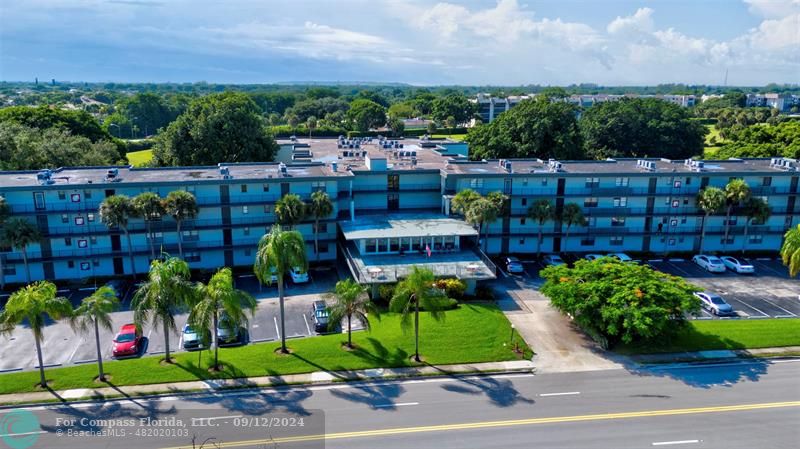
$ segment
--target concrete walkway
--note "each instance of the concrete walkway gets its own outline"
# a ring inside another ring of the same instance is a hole
[[[459,375],[502,372],[532,372],[534,367],[533,362],[526,360],[468,364],[391,368],[383,368],[348,371],[326,371],[280,376],[270,376],[236,379],[228,379],[143,385],[50,391],[0,395],[0,408],[5,405],[51,402],[64,402],[82,400],[95,400],[119,397],[138,397],[163,394],[174,394],[184,392],[209,391],[237,388],[267,387],[296,384],[324,384],[343,381],[374,380],[426,376],[436,376]]]
[[[498,304],[515,328],[535,352],[533,360],[537,372],[569,372],[602,370],[622,368],[626,358],[604,350],[575,326],[571,320],[550,306],[549,300],[536,290],[534,286],[523,288],[511,279],[503,279],[497,283],[494,289],[498,299]]]

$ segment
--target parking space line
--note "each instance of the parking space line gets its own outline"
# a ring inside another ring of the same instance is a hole
[[[736,298],[733,298],[733,300],[747,307],[754,310],[762,315],[766,317],[769,317],[770,315],[760,310],[746,302],[740,300]],[[727,299],[730,301],[730,298]]]
[[[273,316],[274,324],[275,324],[276,332],[278,336],[279,338],[281,334],[279,326],[277,321],[277,317],[275,316]]]
[[[673,268],[682,273],[683,273],[684,277],[693,277],[690,273],[680,267],[671,261],[668,265],[667,263],[667,265]]]
[[[783,276],[787,273],[778,272],[780,271],[774,269],[766,264],[762,263],[761,263],[759,264],[758,264],[761,269],[765,269],[782,277]]]
[[[68,362],[72,361],[72,360],[77,352],[83,344],[85,340],[84,339],[82,337],[79,344],[75,346],[75,348],[72,352],[67,360]]]
[[[796,317],[797,315],[775,304],[771,301],[763,297],[760,299],[776,308],[781,310],[787,314],[793,317]]]
[[[303,318],[304,321],[309,335],[310,336],[312,335],[309,324],[307,318],[305,314],[302,314]]]

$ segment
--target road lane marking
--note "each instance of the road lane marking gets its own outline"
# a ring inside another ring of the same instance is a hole
[[[581,393],[576,391],[577,392],[567,392],[551,393],[539,394],[540,397],[557,396],[575,395],[579,395]]]
[[[306,325],[309,336],[311,336],[312,335],[309,324],[307,318],[305,314],[302,314],[305,324]]]
[[[555,423],[597,421],[652,417],[732,412],[794,407],[800,407],[800,401],[790,401],[786,402],[763,403],[677,409],[653,410],[647,411],[612,413],[521,419],[515,420],[493,421],[411,427],[404,427],[312,435],[220,443],[218,448],[238,447],[285,443],[387,436],[422,433],[508,427],[526,425],[551,424]],[[187,445],[164,449],[190,449]]]
[[[390,408],[406,406],[412,406],[419,405],[419,403],[417,402],[408,402],[404,403],[398,403],[396,404],[392,403],[384,404],[380,404],[372,406],[374,408]]]
[[[281,335],[281,333],[278,325],[277,318],[276,316],[273,316],[275,326],[277,335],[279,338]]]
[[[699,440],[680,440],[678,441],[673,441],[657,442],[653,442],[652,445],[655,446],[671,445],[692,444],[698,443],[701,441]]]

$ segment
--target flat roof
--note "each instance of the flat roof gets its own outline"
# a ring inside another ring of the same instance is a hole
[[[439,215],[430,215],[421,214],[417,215],[400,215],[389,217],[382,216],[378,217],[369,216],[357,217],[356,221],[338,222],[346,240],[355,240],[373,238],[444,236],[476,236],[477,232],[474,228],[463,220]]]

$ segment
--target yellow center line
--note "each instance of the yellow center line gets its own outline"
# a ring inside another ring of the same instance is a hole
[[[717,413],[795,407],[800,407],[800,401],[746,404],[723,406],[626,412],[537,418],[437,425],[393,428],[324,434],[285,437],[270,439],[262,439],[224,443],[218,443],[217,447],[224,448],[312,441],[398,435],[415,433],[478,429],[556,423],[608,420],[710,413]],[[163,449],[191,449],[188,445]]]

